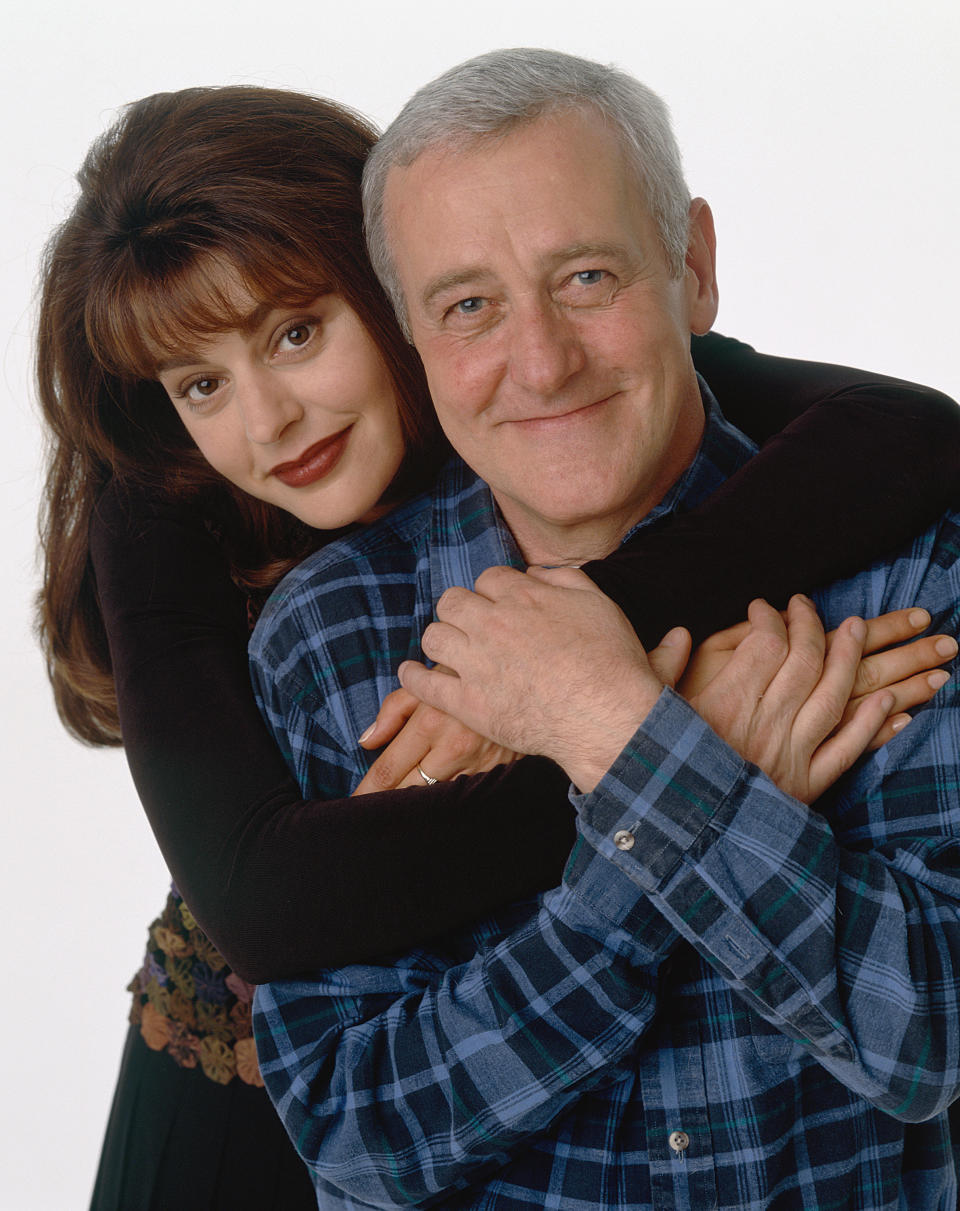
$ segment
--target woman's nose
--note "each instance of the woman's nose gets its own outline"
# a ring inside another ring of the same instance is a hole
[[[289,425],[302,418],[303,408],[290,384],[280,377],[269,371],[243,384],[241,406],[246,434],[249,441],[260,446],[277,442]]]

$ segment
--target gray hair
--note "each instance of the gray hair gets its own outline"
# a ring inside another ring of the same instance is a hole
[[[592,108],[612,125],[652,214],[673,276],[682,277],[687,249],[690,194],[683,176],[680,154],[665,103],[646,86],[619,69],[555,51],[519,47],[488,52],[448,70],[414,94],[371,151],[363,172],[363,198],[367,244],[373,268],[390,298],[404,331],[409,335],[406,305],[388,242],[384,212],[384,196],[388,173],[393,166],[408,166],[425,151],[439,145],[456,145],[501,133],[557,110]]]

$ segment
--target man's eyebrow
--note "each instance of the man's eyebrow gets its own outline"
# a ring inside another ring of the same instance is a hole
[[[428,308],[438,296],[469,282],[473,283],[490,277],[489,271],[480,266],[469,266],[462,269],[451,271],[436,278],[425,287],[421,295],[421,301],[424,308]]]
[[[628,260],[636,256],[636,251],[632,253],[625,245],[607,241],[575,243],[551,252],[546,259],[549,265],[559,265],[571,260],[594,257],[622,260]]]

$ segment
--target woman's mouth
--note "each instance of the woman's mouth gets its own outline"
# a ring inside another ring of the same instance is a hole
[[[307,486],[316,482],[331,472],[338,462],[346,448],[352,428],[352,424],[341,431],[310,446],[298,459],[278,464],[270,470],[270,474],[289,487],[298,488]]]

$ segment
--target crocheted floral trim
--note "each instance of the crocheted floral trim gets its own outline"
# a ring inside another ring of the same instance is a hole
[[[236,1076],[248,1085],[263,1086],[252,1035],[251,1008],[255,988],[232,971],[199,926],[174,888],[160,917],[151,924],[145,962],[127,989],[134,994],[129,1020],[139,1027],[142,1038],[153,1051],[165,1051],[182,1068],[200,1068],[209,1079],[225,1085]]]

